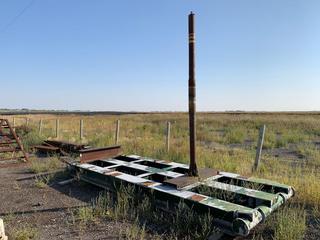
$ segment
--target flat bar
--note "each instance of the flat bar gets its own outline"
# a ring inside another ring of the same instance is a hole
[[[77,144],[64,141],[52,140],[46,140],[45,143],[46,143],[53,146],[58,147],[64,151],[69,152],[76,152],[80,150],[85,148],[86,145],[82,144]]]
[[[206,179],[210,177],[218,175],[218,171],[213,169],[207,168],[203,168],[198,170],[199,177],[185,176],[184,176],[177,178],[167,180],[164,182],[178,189],[183,188],[196,183],[199,182],[199,178],[202,179]]]
[[[14,140],[8,140],[10,141],[5,142],[7,141],[2,141],[1,140],[0,145],[6,145],[16,143],[18,143]]]
[[[281,192],[282,193],[289,194],[291,197],[294,193],[293,192],[293,188],[287,185],[281,184],[273,181],[251,177],[247,178],[239,176],[226,176],[222,175],[221,177],[216,180],[219,182],[221,182],[233,185],[240,186],[244,186],[250,188],[254,187],[255,184],[259,191],[275,193]],[[252,187],[249,186],[252,185]]]
[[[236,195],[245,197],[249,201],[246,201],[246,204],[250,204],[247,202],[251,202],[250,205],[264,205],[270,208],[276,203],[280,200],[282,200],[281,196],[277,194],[268,193],[252,189],[237,186],[218,182],[214,181],[208,181],[195,188],[201,188],[201,186],[213,188],[211,189],[214,191],[217,189],[222,192],[226,192],[227,194],[231,193],[235,199],[239,197]]]
[[[17,148],[0,148],[0,153],[9,152],[15,152],[19,150],[20,152],[21,150]]]
[[[60,149],[57,147],[49,146],[41,145],[37,145],[33,147],[38,150],[51,151],[57,151]]]

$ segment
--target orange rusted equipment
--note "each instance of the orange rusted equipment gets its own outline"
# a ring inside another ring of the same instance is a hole
[[[7,119],[0,119],[0,161],[10,160],[14,160],[18,158],[22,160],[24,162],[28,161],[28,154],[25,152],[22,144],[14,129],[10,124],[9,120]],[[17,153],[21,153],[22,156],[18,156]]]

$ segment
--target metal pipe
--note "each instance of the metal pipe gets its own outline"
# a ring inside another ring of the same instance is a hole
[[[189,79],[188,83],[189,87],[189,125],[190,147],[190,155],[189,176],[198,176],[198,171],[196,163],[196,115],[195,117],[196,109],[196,95],[195,72],[195,44],[194,21],[194,15],[192,11],[188,17],[188,21],[189,43]]]

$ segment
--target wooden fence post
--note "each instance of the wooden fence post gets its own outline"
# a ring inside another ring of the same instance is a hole
[[[169,152],[170,146],[170,134],[171,128],[171,124],[168,120],[167,125],[166,140],[166,148],[167,152]]]
[[[115,139],[115,144],[117,145],[119,143],[119,139],[120,127],[120,120],[117,120],[116,124]]]
[[[42,131],[42,119],[40,119],[39,122],[39,126],[38,131],[39,129],[39,135],[41,135]]]
[[[260,163],[262,150],[264,139],[265,131],[266,127],[264,124],[260,129],[259,133],[259,137],[256,151],[256,155],[255,162],[253,167],[253,171],[256,171],[258,168]]]
[[[83,138],[83,119],[80,119],[80,140],[84,139]]]
[[[29,123],[29,119],[27,118],[25,120],[26,122],[25,123],[27,127]]]
[[[12,122],[12,127],[15,128],[15,117],[13,117]]]
[[[59,119],[56,119],[56,138],[59,138]]]

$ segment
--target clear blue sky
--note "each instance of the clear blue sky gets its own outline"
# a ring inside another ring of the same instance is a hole
[[[187,23],[187,15],[192,9],[196,14],[196,48],[197,108],[201,111],[244,110],[320,110],[320,0],[182,0],[104,0],[34,0],[30,6],[30,0],[0,0],[0,108],[15,108],[87,110],[152,111],[184,111],[188,109],[187,92],[188,68]]]

